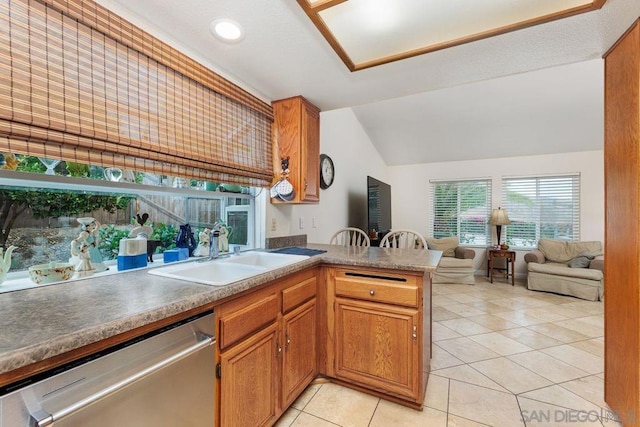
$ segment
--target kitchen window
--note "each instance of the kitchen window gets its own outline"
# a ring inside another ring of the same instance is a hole
[[[81,226],[77,219],[81,217],[94,217],[100,223],[98,248],[111,272],[115,271],[120,239],[128,237],[138,217],[148,213],[147,225],[152,227],[153,235],[149,240],[161,240],[155,255],[156,261],[162,261],[164,250],[175,248],[177,234],[181,224],[189,223],[197,243],[200,232],[219,221],[229,230],[228,239],[230,251],[237,247],[242,250],[255,248],[262,238],[255,233],[262,230],[256,226],[256,198],[262,197],[263,189],[161,176],[144,173],[123,172],[116,169],[60,162],[52,167],[48,161],[29,156],[4,155],[0,156],[0,200],[1,222],[0,247],[16,246],[12,258],[11,272],[25,276],[28,267],[53,261],[68,263],[71,253],[71,242],[81,232]],[[132,182],[122,181],[128,177]]]
[[[538,239],[543,238],[557,239],[571,241],[580,239],[580,174],[568,174],[566,175],[523,177],[503,178],[502,185],[502,202],[501,207],[507,211],[511,223],[505,227],[507,244],[514,248],[529,248],[537,246]]]
[[[473,180],[431,181],[431,191],[430,200],[432,211],[430,226],[431,237],[439,238],[457,236],[460,243],[467,246],[487,246],[490,241],[490,233],[487,222],[491,212],[491,181],[487,179],[477,179]]]

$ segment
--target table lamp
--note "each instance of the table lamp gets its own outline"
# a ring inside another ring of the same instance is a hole
[[[507,212],[499,207],[498,209],[493,209],[490,219],[488,223],[491,225],[496,225],[497,237],[498,246],[500,245],[501,235],[501,230],[503,225],[507,225],[511,223],[508,217]]]

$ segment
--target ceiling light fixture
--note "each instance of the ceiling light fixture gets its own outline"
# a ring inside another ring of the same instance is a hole
[[[244,31],[240,25],[236,22],[229,19],[219,19],[213,21],[210,25],[210,29],[213,35],[217,38],[225,42],[230,42],[232,43],[241,41],[244,37]]]

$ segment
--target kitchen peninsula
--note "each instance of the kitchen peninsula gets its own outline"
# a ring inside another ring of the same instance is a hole
[[[306,329],[301,332],[315,351],[311,377],[293,385],[291,393],[278,392],[282,397],[270,414],[273,420],[277,419],[310,381],[318,375],[328,377],[337,382],[419,409],[422,405],[431,355],[431,294],[430,273],[435,270],[441,255],[439,251],[349,247],[309,244],[308,248],[327,251],[303,261],[221,287],[210,286],[152,275],[143,270],[8,293],[0,294],[0,326],[2,333],[0,344],[0,388],[144,334],[196,314],[213,309],[217,317],[216,334],[218,339],[215,363],[221,363],[224,377],[227,354],[259,334],[271,329],[278,355],[287,350],[290,343],[295,344],[287,322],[295,320],[296,313],[310,313],[312,334]],[[234,325],[247,325],[240,316],[255,305],[266,322],[238,332]],[[371,337],[370,348],[384,347],[387,367],[379,371],[379,356],[353,350]],[[234,413],[227,407],[223,396],[221,426]],[[273,326],[266,326],[270,311],[273,306]],[[286,367],[274,363],[276,372],[287,371]],[[392,329],[378,336],[382,324]],[[224,378],[221,392],[224,396]]]

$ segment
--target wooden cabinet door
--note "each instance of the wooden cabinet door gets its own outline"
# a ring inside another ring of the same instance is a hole
[[[604,396],[607,403],[617,414],[626,426],[640,426],[640,260],[638,255],[640,245],[640,19],[636,21],[605,55],[605,123],[604,164],[605,186],[605,243],[606,265],[604,273],[605,287],[604,309],[605,319]]]
[[[277,414],[279,371],[278,367],[280,350],[278,340],[279,332],[278,323],[275,323],[220,354],[221,371],[220,386],[221,417],[220,426],[225,427],[253,427],[271,425],[275,422]]]
[[[317,374],[316,351],[316,326],[317,322],[316,299],[314,298],[283,317],[283,331],[284,335],[283,350],[282,389],[282,408],[286,407],[301,393]]]
[[[276,181],[280,179],[281,163],[283,158],[289,157],[289,180],[295,189],[295,197],[289,201],[283,201],[277,198],[272,198],[271,203],[317,203],[319,199],[319,164],[320,122],[319,109],[300,96],[279,100],[272,103],[274,114],[273,132],[274,144],[273,162]]]
[[[419,347],[418,338],[420,331],[418,310],[343,298],[335,298],[335,376],[339,378],[389,393],[414,400],[420,396],[419,383]]]
[[[319,149],[320,138],[319,117],[319,111],[305,100],[303,103],[302,116],[302,134],[303,138],[301,146],[301,150],[303,166],[302,169],[303,173],[301,185],[302,185],[301,191],[303,191],[302,201],[307,202],[319,202],[319,158],[320,154]]]

